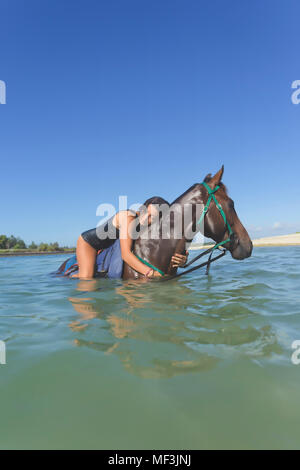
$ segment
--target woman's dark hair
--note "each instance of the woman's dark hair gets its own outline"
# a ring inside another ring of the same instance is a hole
[[[168,201],[167,201],[161,197],[156,196],[148,199],[143,203],[143,206],[147,207],[152,204],[160,205],[165,204],[170,205]]]
[[[160,208],[159,206],[170,206],[169,202],[162,198],[157,196],[153,197],[152,197],[146,200],[140,210],[142,212],[146,211],[149,206],[153,204],[158,206],[157,208],[159,213],[159,218],[161,221],[163,208],[162,207]]]

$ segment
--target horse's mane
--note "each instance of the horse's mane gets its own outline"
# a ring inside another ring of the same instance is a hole
[[[201,183],[195,183],[182,194],[177,198],[173,201],[171,205],[177,203],[177,201],[183,197],[197,186],[201,185],[199,184]],[[213,175],[209,174],[204,178],[203,182],[208,183],[211,181]],[[221,182],[220,181],[219,185],[224,191],[227,196],[228,194],[227,187]]]

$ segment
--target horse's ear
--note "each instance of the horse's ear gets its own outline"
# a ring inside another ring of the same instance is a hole
[[[211,178],[209,182],[209,186],[213,189],[218,185],[220,184],[223,175],[224,169],[224,165],[222,165],[221,169]]]

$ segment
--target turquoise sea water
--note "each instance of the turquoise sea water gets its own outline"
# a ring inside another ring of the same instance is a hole
[[[203,270],[170,282],[128,283],[103,279],[87,282],[50,277],[48,273],[56,269],[66,256],[62,255],[0,258],[0,339],[6,344],[6,365],[0,365],[0,448],[181,449],[234,448],[300,448],[300,367],[291,363],[292,341],[300,339],[300,247],[256,248],[251,258],[240,263],[227,256],[211,267],[211,276],[206,277]]]

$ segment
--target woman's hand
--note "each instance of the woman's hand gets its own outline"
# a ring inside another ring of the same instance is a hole
[[[174,268],[181,267],[185,265],[187,261],[188,255],[188,253],[187,250],[185,255],[183,255],[176,253],[172,256],[171,261],[171,267]]]
[[[152,277],[162,277],[162,276],[158,271],[154,271],[154,273]]]
[[[149,279],[157,277],[162,277],[162,275],[157,271],[153,269],[150,269],[145,275],[145,277]]]

